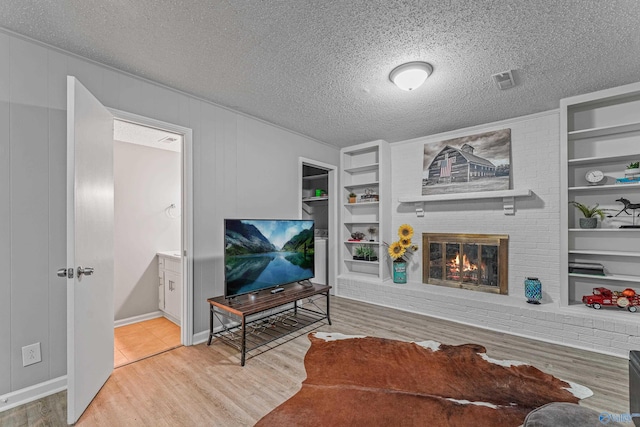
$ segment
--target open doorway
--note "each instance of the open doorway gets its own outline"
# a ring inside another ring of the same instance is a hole
[[[183,135],[173,132],[116,118],[114,122],[114,356],[114,366],[119,367],[174,348],[182,344],[181,333],[183,314],[182,270],[183,250],[182,193]]]
[[[337,166],[305,158],[299,158],[300,187],[300,219],[314,219],[315,227],[314,245],[315,249],[314,283],[331,285],[332,289],[329,293],[334,294],[335,290],[337,261],[335,248],[337,231]]]

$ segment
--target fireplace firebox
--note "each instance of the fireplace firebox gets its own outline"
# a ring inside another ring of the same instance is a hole
[[[504,294],[508,294],[508,235],[475,234],[423,233],[423,283],[468,289],[485,292]]]

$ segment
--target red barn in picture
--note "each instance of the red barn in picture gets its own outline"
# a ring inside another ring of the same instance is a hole
[[[448,140],[429,143],[425,143],[423,157],[422,195],[502,190],[510,189],[510,155],[511,129],[502,129]]]
[[[434,159],[428,168],[429,176],[429,180],[440,183],[443,182],[467,182],[476,179],[496,175],[496,167],[492,162],[488,160],[473,154],[474,150],[473,145],[465,144],[459,149],[449,146],[444,147],[441,151]]]

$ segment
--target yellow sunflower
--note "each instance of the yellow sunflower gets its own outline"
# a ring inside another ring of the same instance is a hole
[[[411,239],[409,238],[400,238],[399,242],[402,247],[408,248],[411,244]]]
[[[395,242],[390,245],[389,244],[388,252],[390,256],[394,259],[397,259],[401,257],[405,254],[406,249],[399,243],[401,242]]]
[[[411,239],[413,236],[414,232],[413,228],[409,225],[408,224],[404,224],[399,227],[398,232],[398,236],[402,239]]]

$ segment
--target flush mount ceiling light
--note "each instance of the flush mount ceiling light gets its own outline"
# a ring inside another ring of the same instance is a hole
[[[388,78],[401,89],[406,91],[410,91],[422,85],[426,79],[430,76],[433,71],[433,67],[429,64],[425,62],[416,61],[403,64],[393,69]]]

